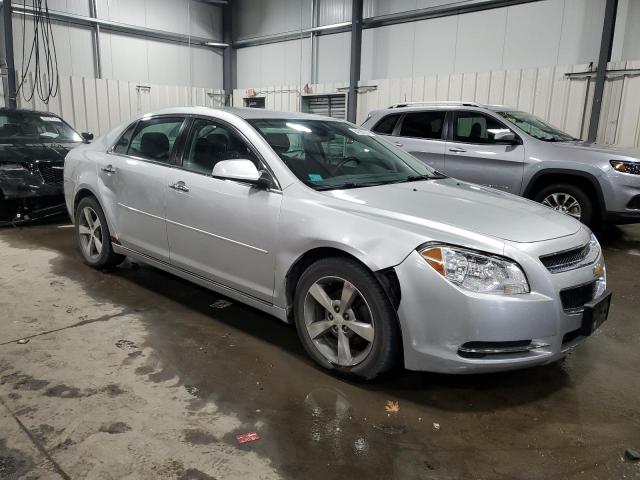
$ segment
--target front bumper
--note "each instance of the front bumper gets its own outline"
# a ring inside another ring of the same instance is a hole
[[[582,323],[582,312],[569,313],[564,310],[560,298],[561,290],[594,281],[593,265],[552,275],[536,258],[519,250],[523,258],[515,259],[525,268],[531,287],[531,293],[520,295],[498,295],[478,294],[460,289],[447,281],[426,264],[416,250],[404,262],[395,268],[401,288],[402,298],[398,311],[403,340],[405,365],[407,369],[460,374],[502,371],[550,363],[563,357],[565,353],[586,338],[579,333]],[[516,351],[484,355],[465,352],[477,348],[510,348]],[[532,247],[544,251],[545,245]],[[529,349],[523,349],[522,345],[531,345]]]

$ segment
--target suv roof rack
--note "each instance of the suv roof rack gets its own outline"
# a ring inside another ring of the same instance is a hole
[[[459,106],[480,107],[484,107],[485,105],[476,102],[466,101],[437,101],[435,102],[406,102],[394,104],[388,107],[388,109],[400,108],[414,106]]]

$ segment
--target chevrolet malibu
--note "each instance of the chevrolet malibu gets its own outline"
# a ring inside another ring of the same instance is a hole
[[[85,262],[95,268],[113,267],[128,257],[147,263],[292,323],[310,357],[324,368],[346,376],[370,379],[402,362],[407,369],[451,373],[491,372],[551,363],[594,332],[607,317],[610,301],[601,247],[588,228],[571,217],[516,196],[444,176],[378,136],[344,121],[317,116],[250,109],[211,109],[194,107],[170,109],[144,115],[67,154],[64,173],[66,205],[74,221],[78,245]]]

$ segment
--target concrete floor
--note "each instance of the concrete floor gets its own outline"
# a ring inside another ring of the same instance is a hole
[[[546,367],[495,375],[456,377],[402,371],[374,384],[353,384],[333,378],[315,368],[302,351],[293,328],[238,303],[218,310],[210,305],[222,297],[149,267],[136,268],[127,262],[111,274],[94,271],[82,263],[74,245],[72,228],[64,224],[0,230],[0,478],[170,478],[189,479],[352,478],[603,479],[640,478],[640,465],[624,459],[625,447],[640,449],[640,296],[640,226],[612,228],[604,240],[610,284],[615,296],[609,322],[564,361]],[[257,430],[262,439],[238,446],[234,435]],[[388,415],[384,407],[388,400],[399,401],[399,413]],[[31,339],[26,345],[15,342],[21,338]]]

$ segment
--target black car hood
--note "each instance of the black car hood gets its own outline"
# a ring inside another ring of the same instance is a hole
[[[72,148],[78,145],[78,143],[68,143],[64,144],[54,143],[35,143],[27,144],[18,143],[14,144],[0,144],[0,162],[5,163],[15,163],[28,164],[39,161],[54,162],[63,162],[66,155]]]

